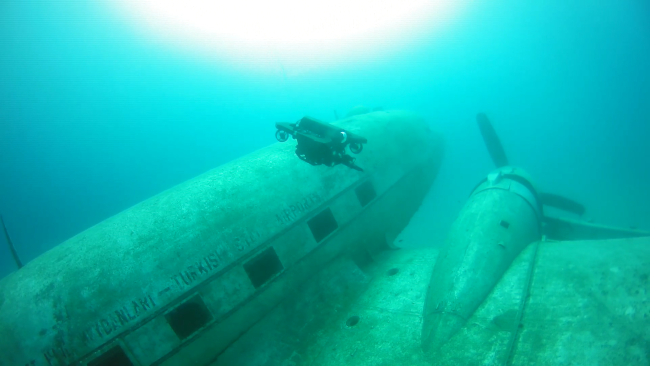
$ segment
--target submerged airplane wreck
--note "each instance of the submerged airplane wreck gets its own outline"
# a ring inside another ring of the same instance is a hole
[[[478,184],[451,229],[444,249],[392,250],[375,253],[364,261],[342,256],[303,285],[298,293],[285,301],[228,348],[213,365],[513,365],[563,365],[567,364],[650,365],[649,343],[650,313],[648,276],[650,272],[650,233],[599,225],[580,220],[547,216],[543,206],[552,206],[580,215],[585,207],[569,199],[537,190],[532,180],[522,169],[509,166],[505,153],[487,117],[480,114],[477,119],[490,154],[498,168]]]
[[[497,169],[477,186],[451,229],[444,249],[398,250],[391,245],[420,204],[434,180],[443,157],[443,138],[415,114],[400,111],[382,111],[352,116],[327,127],[327,132],[304,131],[322,152],[349,136],[363,137],[364,150],[354,158],[362,169],[346,157],[339,165],[321,163],[289,143],[279,143],[229,163],[149,199],[85,231],[39,257],[0,282],[0,365],[280,365],[477,365],[650,364],[650,314],[650,239],[645,232],[608,227],[544,215],[544,205],[553,205],[575,213],[584,210],[579,203],[539,191],[524,170],[510,166],[487,116],[479,115],[478,122]],[[297,125],[279,125],[293,132]]]
[[[365,168],[363,172],[344,166],[312,166],[295,157],[293,144],[276,144],[224,165],[151,198],[90,228],[40,256],[0,282],[0,365],[186,365],[210,363],[281,302],[296,293],[302,285],[339,256],[366,257],[387,247],[408,223],[434,180],[443,155],[443,142],[440,134],[430,129],[421,117],[409,112],[391,111],[356,116],[339,122],[337,126],[370,141],[356,160]]]

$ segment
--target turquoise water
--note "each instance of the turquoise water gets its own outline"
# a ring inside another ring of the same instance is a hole
[[[641,0],[563,2],[558,0],[533,2],[485,1],[468,3],[444,28],[433,24],[399,39],[364,39],[344,57],[333,59],[286,59],[270,56],[259,70],[239,67],[226,57],[195,52],[147,35],[102,2],[8,0],[0,4],[0,209],[19,254],[25,263],[83,230],[151,196],[228,161],[275,142],[273,135],[275,121],[294,121],[306,114],[329,121],[358,104],[389,109],[412,109],[422,114],[448,138],[444,166],[411,231],[426,232],[440,242],[474,185],[493,168],[473,119],[480,110],[491,117],[512,163],[527,168],[543,190],[567,196],[587,205],[587,216],[600,223],[650,230],[650,109],[650,4]],[[16,269],[4,244],[0,253],[0,277]]]

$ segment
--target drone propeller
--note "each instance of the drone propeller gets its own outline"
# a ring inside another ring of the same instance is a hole
[[[484,113],[479,113],[476,118],[482,136],[492,160],[498,169],[499,168],[509,165],[504,149],[490,121]],[[575,213],[581,217],[585,212],[585,206],[568,198],[554,194],[546,193],[539,193],[539,197],[544,205],[551,206],[569,212]]]

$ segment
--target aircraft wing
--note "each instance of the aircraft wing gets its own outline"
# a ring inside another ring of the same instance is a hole
[[[488,297],[460,331],[436,353],[424,354],[420,347],[424,298],[438,251],[434,249],[386,251],[369,264],[358,266],[359,261],[340,259],[307,283],[293,298],[287,300],[225,351],[213,365],[226,365],[235,360],[241,365],[364,365],[612,365],[648,365],[650,360],[650,237],[605,240],[563,241],[544,241],[531,244],[517,258]]]
[[[539,242],[534,263],[536,244],[529,245],[516,260],[486,300],[467,323],[466,327],[441,350],[440,359],[441,365],[453,360],[459,364],[496,365],[645,365],[650,364],[650,286],[647,281],[650,270],[650,238],[580,241]],[[527,273],[531,273],[528,299],[523,306],[521,321],[516,318],[526,292]]]

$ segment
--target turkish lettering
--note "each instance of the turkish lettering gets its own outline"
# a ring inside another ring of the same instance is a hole
[[[171,277],[172,282],[171,286],[175,287],[179,289],[184,289],[202,279],[219,267],[223,266],[227,260],[236,257],[232,251],[225,248],[233,248],[240,252],[245,252],[251,247],[259,242],[261,235],[258,231],[253,230],[238,236],[234,236],[230,239],[223,242],[217,248],[194,263],[190,265]]]
[[[321,201],[321,197],[316,193],[312,192],[300,200],[289,205],[289,207],[276,214],[276,218],[279,224],[285,225],[294,221],[300,217],[304,213]]]
[[[84,335],[87,343],[95,340],[103,338],[112,334],[127,324],[132,322],[142,315],[157,305],[151,296],[148,295],[139,299],[135,299],[96,322],[93,326],[85,331]]]
[[[51,366],[61,366],[66,365],[70,362],[71,356],[70,352],[65,349],[63,343],[61,345],[54,347],[43,353],[43,356],[47,362]]]
[[[200,278],[208,274],[221,265],[223,257],[216,251],[213,251],[196,262],[171,277],[173,284],[177,287],[182,289],[190,285]]]
[[[172,276],[168,286],[157,293],[159,297],[175,290],[184,290],[205,278],[217,269],[224,266],[229,261],[258,243],[262,236],[257,230],[251,230],[240,235],[232,236],[219,244],[216,249],[210,252]],[[84,332],[84,337],[87,344],[116,334],[118,330],[131,323],[157,305],[151,295],[147,295],[141,298],[133,300],[103,317]],[[318,196],[314,195],[298,204],[301,210],[306,210],[308,206],[317,201]],[[48,353],[47,359],[54,359],[54,355],[63,352],[58,350],[53,350]]]

